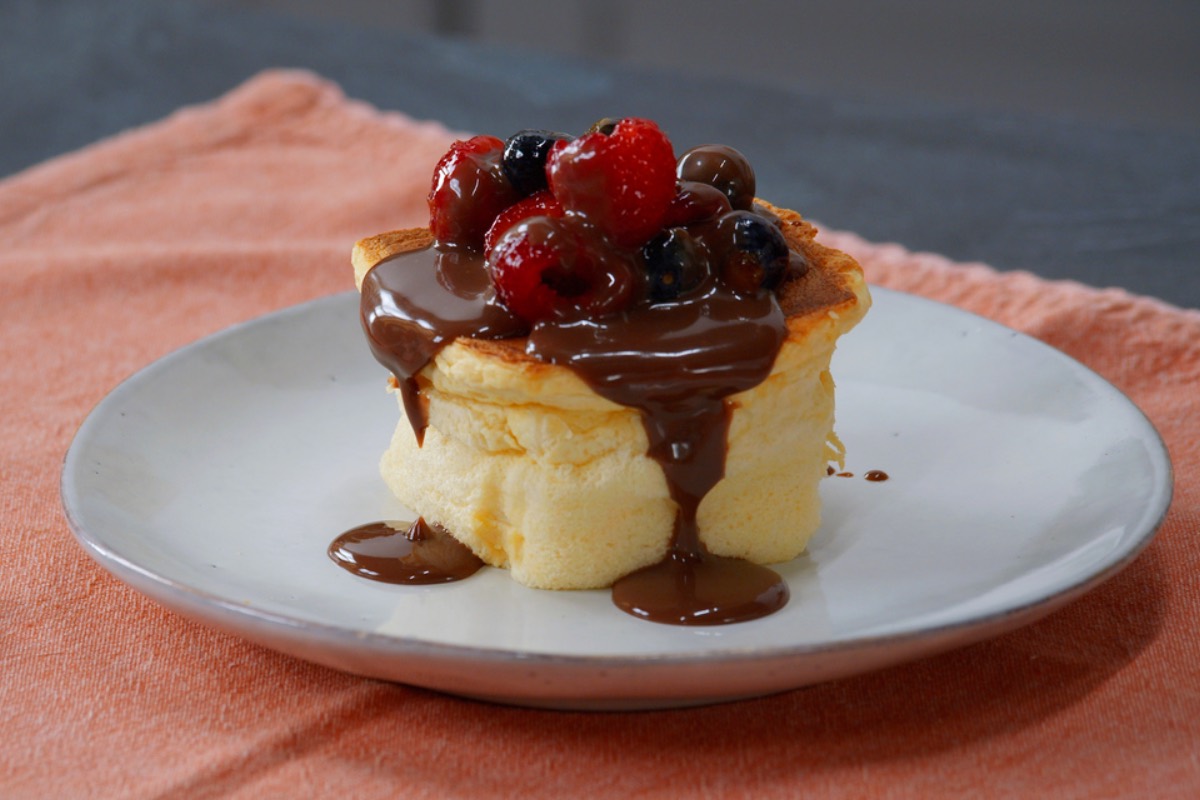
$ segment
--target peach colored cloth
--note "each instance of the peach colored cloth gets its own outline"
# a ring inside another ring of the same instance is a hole
[[[356,237],[422,221],[429,170],[452,137],[447,130],[349,102],[334,87],[305,74],[280,72],[261,75],[226,97],[24,172],[0,183],[0,363],[3,381],[2,529],[0,533],[0,797],[683,797],[1196,797],[1200,789],[1200,313],[1125,294],[1007,274],[832,233],[826,239],[857,254],[873,281],[956,304],[1029,332],[1092,366],[1131,396],[1154,421],[1169,445],[1178,476],[1174,505],[1157,539],[1133,565],[1105,585],[1038,624],[940,657],[765,699],[693,710],[632,714],[553,713],[497,707],[352,677],[288,658],[182,619],[124,586],[92,562],[74,541],[60,511],[57,486],[61,459],[78,424],[101,397],[128,374],[179,346],[240,320],[349,287],[348,248]]]

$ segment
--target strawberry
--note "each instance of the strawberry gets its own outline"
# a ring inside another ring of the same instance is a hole
[[[564,212],[561,206],[548,190],[543,190],[527,197],[503,211],[495,220],[487,232],[484,242],[484,253],[490,252],[503,234],[517,223],[529,217],[536,216],[562,217]]]
[[[575,219],[567,217],[531,216],[507,229],[489,253],[487,263],[498,297],[508,309],[531,325],[543,320],[569,321],[606,316],[624,309],[633,299],[637,280],[630,256],[622,250],[615,248],[593,229]]]
[[[661,229],[668,210],[676,194],[675,159],[671,143],[654,122],[628,117],[617,122],[607,134],[602,130],[589,133],[565,145],[555,145],[548,156],[547,173],[550,189],[567,214],[581,217],[624,247],[639,247]]]
[[[504,142],[493,136],[475,136],[468,140],[455,142],[439,162],[435,170],[428,199],[431,232],[439,244],[479,251],[483,249],[485,235],[497,216],[520,197],[505,176],[502,166]]]

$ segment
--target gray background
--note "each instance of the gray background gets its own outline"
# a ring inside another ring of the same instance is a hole
[[[316,19],[343,19],[390,30],[436,33],[541,52],[613,60],[624,64],[736,77],[786,89],[827,92],[870,99],[930,102],[962,108],[1071,115],[1079,119],[1200,130],[1200,2],[1193,0],[722,0],[651,2],[632,0],[323,0],[209,0],[217,5],[270,8]]]
[[[1197,78],[1200,2],[1168,2],[878,1],[633,3],[627,0],[551,0],[442,2],[347,0],[335,4],[276,0],[0,0],[0,176],[223,93],[264,67],[307,67],[341,84],[349,96],[465,130],[505,134],[525,126],[580,131],[600,116],[640,115],[658,119],[680,148],[707,141],[727,142],[748,153],[760,176],[760,194],[827,225],[949,256],[1152,295],[1200,309],[1200,101]]]

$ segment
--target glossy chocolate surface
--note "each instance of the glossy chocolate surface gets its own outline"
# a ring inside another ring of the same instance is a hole
[[[385,583],[416,585],[443,583],[461,580],[474,574],[483,565],[482,561],[444,529],[418,518],[415,522],[381,521],[358,526],[338,536],[328,548],[329,557],[340,566],[358,576]]]

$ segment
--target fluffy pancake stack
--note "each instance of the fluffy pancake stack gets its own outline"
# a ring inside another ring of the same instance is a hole
[[[387,485],[406,506],[430,522],[440,523],[488,564],[509,569],[514,579],[528,586],[551,589],[604,588],[628,573],[661,560],[671,537],[676,510],[660,466],[646,454],[648,440],[637,410],[601,398],[567,367],[546,364],[525,354],[523,338],[490,341],[462,338],[443,348],[418,377],[429,423],[421,447],[403,413],[380,467]],[[763,205],[780,218],[789,246],[807,258],[809,271],[779,288],[778,299],[787,317],[787,337],[765,382],[725,400],[731,409],[725,476],[700,504],[697,517],[701,540],[711,553],[762,563],[784,562],[800,554],[820,523],[819,485],[830,461],[841,462],[842,452],[834,433],[834,384],[828,368],[838,337],[852,328],[866,312],[871,302],[859,265],[847,255],[815,242],[815,229],[794,212]],[[356,243],[352,256],[357,285],[374,265],[390,256],[428,246],[432,239],[427,229],[383,233]]]

